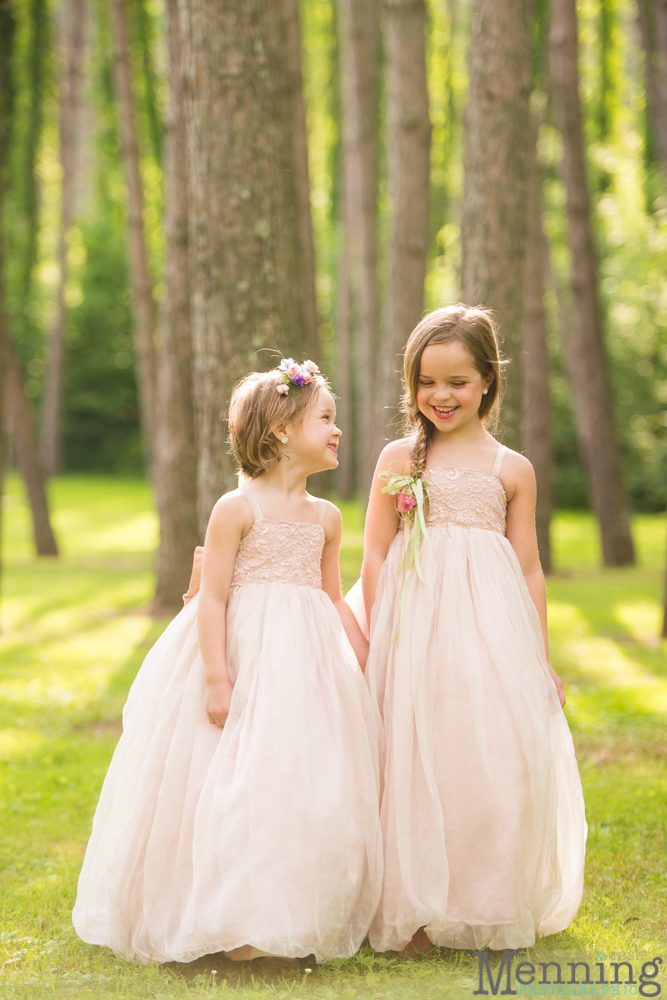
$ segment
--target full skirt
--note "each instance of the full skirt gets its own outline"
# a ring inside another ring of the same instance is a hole
[[[548,671],[539,620],[514,551],[505,537],[489,530],[434,525],[420,555],[425,583],[412,570],[403,596],[404,575],[397,573],[402,554],[402,534],[393,542],[380,578],[371,623],[371,647],[366,677],[385,731],[381,751],[382,804],[381,817],[385,850],[385,872],[381,902],[370,932],[370,943],[378,951],[402,949],[421,926],[434,943],[444,947],[510,949],[533,946],[536,935],[547,935],[567,927],[576,913],[582,893],[586,830],[583,796],[570,732]],[[348,596],[363,625],[359,589]]]
[[[324,591],[282,583],[250,584],[233,590],[227,613],[227,662],[234,688],[230,714],[223,730],[208,723],[205,710],[206,690],[196,630],[197,597],[177,616],[148,655],[135,680],[124,711],[122,734],[103,786],[79,882],[73,921],[80,938],[141,960],[189,962],[203,955],[249,945],[261,952],[295,958],[314,954],[317,961],[354,954],[366,935],[378,903],[382,876],[382,850],[378,812],[379,787],[376,726],[369,694],[335,608]]]

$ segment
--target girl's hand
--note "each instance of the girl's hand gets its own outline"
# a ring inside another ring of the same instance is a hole
[[[566,702],[566,700],[562,683],[559,677],[549,662],[548,666],[549,672],[554,683],[557,691],[561,708],[563,708]]]
[[[201,546],[197,546],[194,551],[193,566],[188,590],[183,596],[184,605],[188,603],[197,593],[200,589],[204,548]]]
[[[233,690],[232,684],[228,681],[221,681],[213,685],[208,684],[206,709],[209,722],[213,725],[223,728],[227,720],[230,708]]]

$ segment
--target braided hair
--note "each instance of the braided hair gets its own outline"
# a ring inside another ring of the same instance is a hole
[[[507,362],[500,357],[495,321],[491,311],[482,307],[470,307],[460,303],[438,309],[426,315],[412,332],[407,343],[404,358],[404,393],[402,399],[402,409],[408,434],[414,435],[412,454],[412,475],[423,479],[429,451],[435,432],[434,424],[419,410],[417,403],[421,358],[426,346],[460,342],[470,355],[473,366],[488,383],[488,393],[483,396],[478,412],[481,420],[494,430],[497,424],[501,390],[502,368]]]

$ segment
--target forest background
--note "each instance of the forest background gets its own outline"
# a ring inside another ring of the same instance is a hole
[[[663,955],[667,931],[665,851],[667,648],[659,638],[664,573],[667,421],[667,2],[656,0],[220,0],[0,0],[0,469],[4,470],[2,626],[0,637],[0,995],[4,998],[234,996],[413,998],[472,995],[477,979],[470,953],[436,951],[419,962],[362,950],[354,960],[300,973],[290,983],[212,955],[188,966],[139,967],[77,940],[69,918],[95,803],[121,728],[121,708],[142,660],[179,603],[213,501],[235,482],[223,420],[231,386],[246,370],[275,364],[271,350],[317,360],[333,381],[344,437],[339,470],[312,487],[337,499],[344,517],[342,568],[345,587],[358,577],[363,541],[363,506],[375,451],[401,431],[396,409],[401,349],[423,310],[461,299],[495,308],[509,364],[499,435],[532,459],[538,478],[538,539],[548,578],[551,656],[564,682],[589,823],[585,897],[571,928],[538,944],[537,956],[642,959]]]
[[[401,348],[422,311],[464,298],[496,308],[510,364],[502,434],[536,463],[543,507],[539,545],[548,569],[548,521],[552,507],[620,509],[602,542],[607,565],[632,562],[623,479],[635,511],[662,511],[667,493],[667,284],[667,203],[660,152],[667,108],[666,29],[661,4],[632,0],[537,3],[498,2],[495,19],[468,0],[391,1],[384,7],[341,0],[304,0],[271,17],[256,3],[219,6],[219,16],[197,5],[156,0],[2,0],[0,11],[4,137],[4,326],[16,354],[14,398],[9,384],[6,411],[15,461],[27,467],[25,413],[42,442],[31,476],[62,471],[153,475],[162,520],[167,506],[195,508],[198,463],[199,517],[184,513],[177,532],[185,543],[161,554],[177,571],[163,583],[162,604],[173,605],[193,543],[201,537],[213,495],[231,484],[229,460],[214,457],[224,450],[224,397],[244,370],[273,363],[262,348],[309,352],[332,378],[345,434],[342,468],[319,488],[347,498],[367,491],[372,450],[400,432],[396,411]],[[207,61],[238,60],[240,86],[203,99],[191,83]],[[584,187],[576,191],[576,133],[567,124],[579,112]],[[237,140],[246,146],[215,175],[216,148]],[[576,109],[560,54],[574,45]],[[193,400],[176,387],[174,372],[193,364]],[[177,484],[165,477],[163,455],[179,449]],[[601,471],[592,466],[617,438],[620,450]],[[263,312],[247,304],[283,284]],[[184,351],[178,309],[195,340]],[[246,215],[225,216],[225,202],[239,202]],[[231,127],[214,119],[228,98]],[[586,414],[587,399],[598,394],[602,408]],[[192,289],[178,285],[188,259]],[[256,194],[274,188],[272,206]],[[42,526],[43,551],[55,545]],[[540,274],[530,276],[530,263],[540,257]],[[277,181],[292,170],[292,189]]]

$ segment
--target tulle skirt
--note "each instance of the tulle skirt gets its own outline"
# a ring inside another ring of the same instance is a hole
[[[80,878],[73,923],[81,939],[142,960],[190,962],[199,956],[249,945],[261,952],[295,958],[314,954],[318,961],[354,954],[365,937],[379,901],[382,872],[376,725],[368,690],[333,604],[323,590],[272,582],[234,588],[227,610],[228,668],[235,683],[230,715],[223,731],[209,723],[205,711],[205,684],[197,640],[196,597],[173,621],[146,658],[131,689],[123,717],[123,731],[102,789]]]
[[[381,902],[370,932],[370,942],[377,951],[402,949],[421,926],[440,947],[512,949],[534,945],[535,937],[565,929],[576,913],[582,895],[586,829],[582,791],[571,736],[547,667],[539,620],[514,551],[504,535],[487,530],[435,525],[429,529],[431,540],[422,547],[423,583],[414,571],[409,578],[401,617],[403,577],[397,572],[402,552],[402,535],[393,542],[381,574],[371,624],[371,648],[366,677],[385,731],[381,751],[382,800],[381,819],[385,852],[385,872]],[[358,584],[348,597],[363,626]]]

